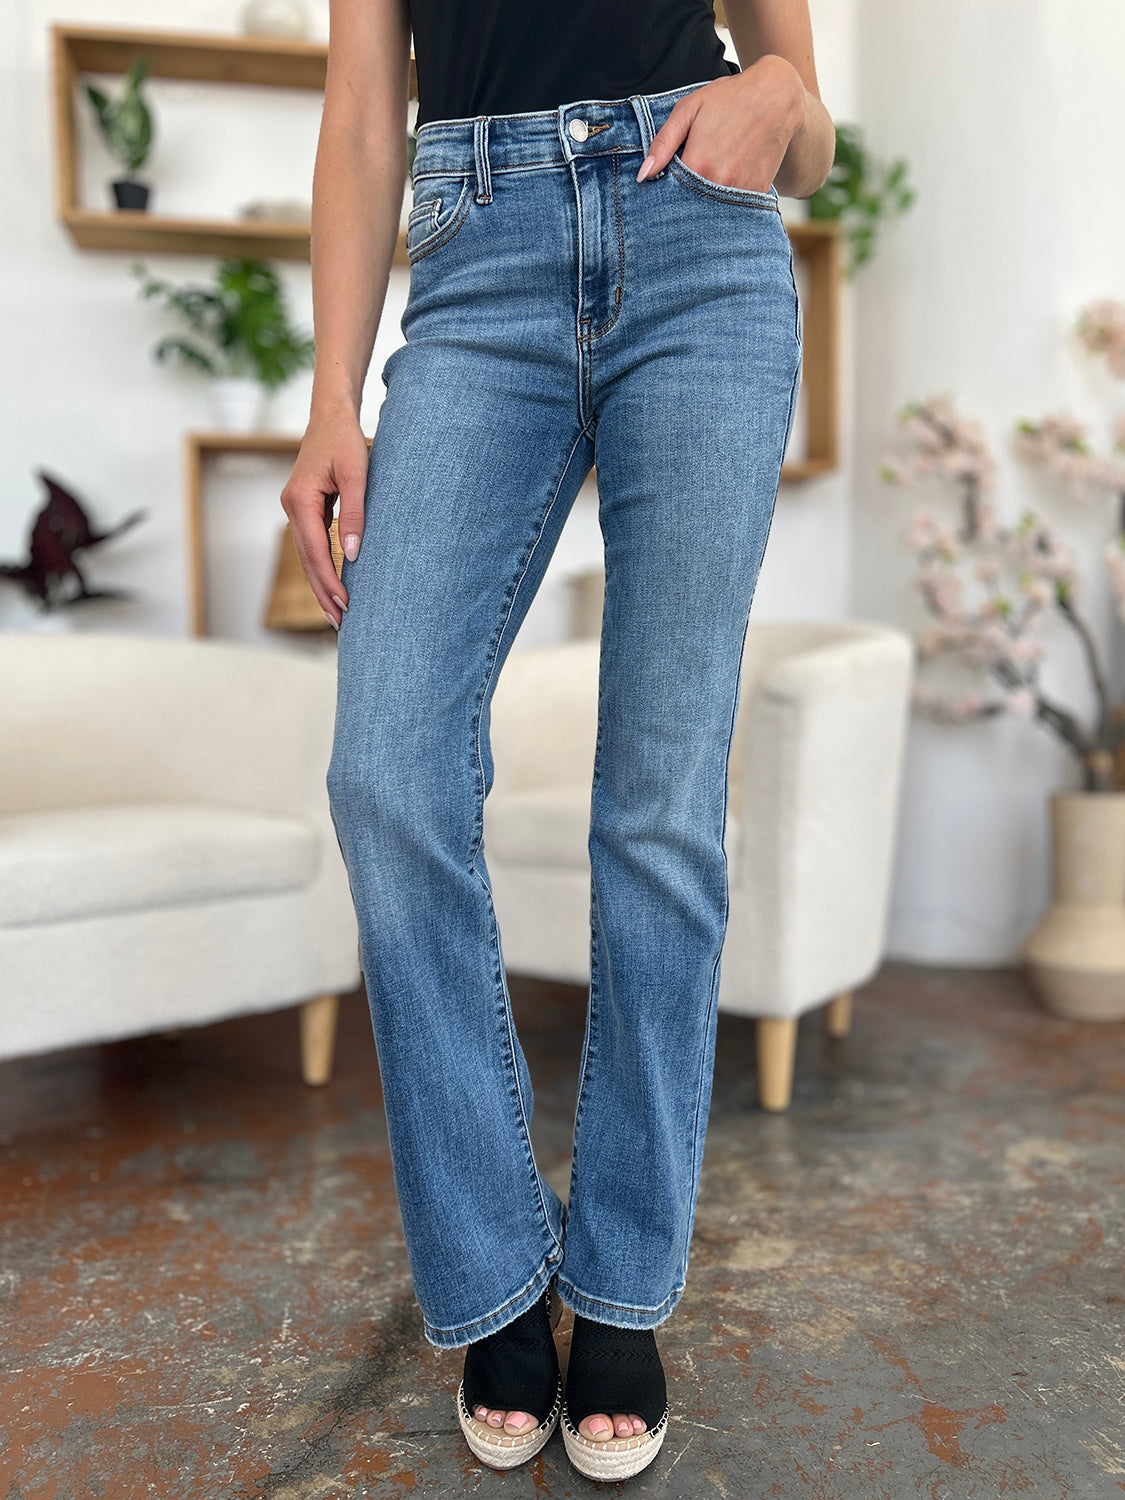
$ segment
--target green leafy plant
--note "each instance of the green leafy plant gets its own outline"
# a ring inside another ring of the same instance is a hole
[[[866,149],[860,127],[845,123],[836,126],[836,148],[833,167],[826,181],[808,200],[810,218],[824,220],[839,219],[843,221],[851,251],[846,273],[851,276],[872,257],[879,223],[903,213],[913,204],[916,194],[907,181],[908,163],[901,157],[888,165],[879,161]]]
[[[149,58],[142,55],[125,75],[122,93],[116,98],[111,98],[95,86],[86,83],[85,90],[96,112],[99,124],[109,150],[122,164],[128,173],[135,173],[148,158],[153,140],[152,116],[140,92],[140,85],[148,70]]]
[[[132,270],[142,281],[141,294],[145,299],[160,298],[168,310],[182,316],[202,341],[170,334],[154,347],[153,356],[159,363],[173,360],[215,376],[256,378],[268,390],[276,390],[299,369],[313,365],[314,341],[290,323],[279,278],[267,263],[230,257],[219,263],[214,286],[187,284],[178,286],[151,276],[144,265],[135,261]]]

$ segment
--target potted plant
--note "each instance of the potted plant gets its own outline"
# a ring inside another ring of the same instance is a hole
[[[25,556],[18,560],[0,561],[0,577],[13,581],[34,606],[33,628],[37,630],[62,629],[69,622],[71,608],[99,599],[126,600],[134,596],[127,590],[91,587],[79,559],[80,554],[111,541],[141,520],[147,512],[137,509],[108,530],[97,526],[82,501],[49,472],[41,469],[36,472],[46,491],[46,497],[31,522]]]
[[[883,463],[882,478],[897,484],[932,475],[951,481],[959,493],[959,525],[953,526],[927,509],[914,515],[906,540],[915,557],[914,585],[932,623],[917,642],[921,662],[941,660],[948,673],[944,690],[920,673],[914,688],[914,707],[926,716],[946,723],[964,723],[1008,712],[1053,732],[1075,757],[1082,777],[1082,790],[1054,793],[1051,806],[1054,902],[1023,948],[1034,992],[1049,1012],[1075,1019],[1125,1019],[1125,793],[1115,788],[1114,765],[1125,739],[1125,703],[1114,703],[1093,634],[1077,603],[1079,577],[1071,549],[1033,512],[1026,509],[1013,527],[1000,523],[988,498],[995,485],[995,465],[979,424],[960,415],[947,395],[909,403],[898,415],[912,442],[908,455]],[[1086,721],[1046,691],[1038,677],[1045,646],[1039,631],[1049,615],[1061,620],[1077,638],[1098,708]],[[1058,420],[1043,424],[1019,423],[1016,447],[1027,456],[1057,446]],[[1100,478],[1107,482],[1115,471],[1125,492],[1125,468],[1098,461]],[[973,675],[973,686],[951,690],[948,669]],[[1118,588],[1118,607],[1125,619],[1125,588]],[[1121,553],[1121,539],[1109,551]]]
[[[827,179],[808,200],[808,218],[824,220],[841,219],[850,245],[846,274],[850,277],[872,257],[879,222],[901,214],[913,204],[916,194],[906,181],[907,162],[900,158],[886,166],[867,150],[860,127],[842,122],[837,125],[834,163]]]
[[[1087,793],[1056,793],[1052,799],[1054,901],[1024,947],[1038,992],[1054,1012],[1084,1018],[1119,1018],[1125,1015],[1125,705],[1115,701],[1093,637],[1082,621],[1073,617],[1073,602],[1064,598],[1059,605],[1078,631],[1096,700],[1094,734],[1101,773],[1093,797]],[[1017,446],[1021,454],[1061,479],[1070,495],[1081,502],[1113,506],[1112,533],[1103,554],[1118,618],[1125,623],[1125,417],[1119,415],[1112,429],[1110,454],[1098,454],[1085,425],[1063,412],[1017,423]],[[1125,379],[1125,304],[1101,298],[1082,309],[1073,332],[1088,353],[1103,356],[1112,375]]]
[[[149,203],[150,187],[133,176],[148,158],[152,147],[153,133],[152,116],[140,92],[140,85],[149,67],[149,59],[142,55],[126,73],[121,94],[113,100],[92,84],[85,84],[86,93],[93,106],[108,149],[121,162],[127,174],[111,183],[116,205],[119,209],[145,210]]]
[[[266,393],[276,390],[300,369],[313,365],[314,341],[290,322],[280,281],[268,263],[228,257],[219,263],[213,285],[176,285],[151,277],[143,263],[135,262],[132,270],[141,280],[141,296],[161,299],[168,310],[184,318],[197,338],[168,335],[153,348],[157,362],[175,361],[210,375],[219,424],[226,431],[251,431],[260,426]]]

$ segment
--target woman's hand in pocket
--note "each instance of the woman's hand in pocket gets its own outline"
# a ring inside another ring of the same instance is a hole
[[[292,473],[281,494],[281,503],[288,517],[300,561],[310,585],[328,620],[338,629],[348,605],[347,592],[336,573],[328,533],[337,494],[340,499],[338,530],[346,556],[354,562],[362,540],[368,456],[368,446],[352,404],[348,403],[313,409]]]
[[[654,135],[646,160],[638,173],[638,181],[664,168],[678,150],[683,164],[713,182],[759,192],[769,192],[792,139],[803,118],[804,86],[795,68],[784,58],[769,54],[740,73],[717,78],[677,100],[663,125]]]

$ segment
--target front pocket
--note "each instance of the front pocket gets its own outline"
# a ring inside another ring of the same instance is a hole
[[[467,216],[473,198],[475,179],[473,174],[444,174],[440,176],[427,176],[416,180],[414,186],[415,202],[407,219],[406,244],[408,260],[412,264],[445,244],[455,235]]]
[[[774,190],[763,192],[715,182],[705,177],[686,164],[677,151],[669,160],[668,166],[674,176],[687,187],[703,195],[725,201],[779,212],[777,195]]]

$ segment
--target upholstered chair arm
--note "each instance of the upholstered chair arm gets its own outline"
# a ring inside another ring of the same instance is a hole
[[[732,758],[732,803],[741,824],[736,867],[731,872],[740,929],[735,939],[755,1014],[791,1014],[840,988],[841,969],[857,984],[870,977],[879,963],[884,942],[914,651],[909,636],[890,628],[849,621],[836,640],[824,640],[768,665],[740,709],[736,756]]]
[[[596,639],[512,650],[496,686],[490,718],[490,735],[494,765],[496,790],[517,792],[558,785],[588,785],[591,780],[596,740],[599,644]]]

